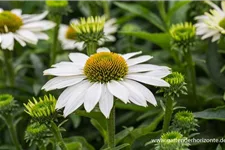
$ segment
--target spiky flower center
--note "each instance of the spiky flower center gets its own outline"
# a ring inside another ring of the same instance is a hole
[[[3,94],[1,95],[0,96],[0,108],[5,107],[9,105],[10,105],[13,100],[13,96],[8,94]]]
[[[170,31],[169,31],[172,38],[176,41],[182,41],[180,42],[185,41],[192,40],[195,36],[195,30],[196,30],[194,26],[190,23],[186,22],[184,23],[182,23],[174,25],[170,28]]]
[[[194,120],[194,116],[193,113],[186,111],[182,111],[177,113],[176,112],[175,118],[176,120],[190,122],[188,121],[193,121]]]
[[[23,22],[21,18],[15,14],[9,11],[4,11],[0,13],[0,33],[4,33],[13,32],[17,31],[20,27],[21,26],[23,25]]]
[[[110,52],[99,52],[101,53],[97,53],[91,56],[87,61],[84,68],[84,73],[87,77],[89,81],[93,82],[106,83],[112,80],[114,80],[118,81],[124,78],[128,71],[128,67],[126,62],[124,58],[118,54]]]
[[[49,97],[45,95],[43,100],[40,97],[38,102],[35,98],[33,98],[34,102],[33,103],[30,99],[28,103],[29,104],[24,104],[24,106],[25,106],[27,110],[24,111],[29,114],[32,117],[38,119],[45,120],[43,119],[48,120],[50,120],[53,115],[55,114],[55,110],[56,100],[54,97],[55,96],[49,95]]]
[[[171,85],[179,85],[183,83],[184,83],[184,76],[181,74],[177,72],[172,72],[172,74],[168,75],[165,80],[167,82]]]
[[[46,0],[46,2],[47,6],[52,7],[64,7],[68,5],[68,1],[66,0]]]
[[[73,28],[70,26],[69,26],[66,32],[65,37],[68,39],[75,40],[76,38],[76,31],[73,29],[75,28]]]
[[[225,17],[219,22],[219,26],[224,29],[225,29]]]

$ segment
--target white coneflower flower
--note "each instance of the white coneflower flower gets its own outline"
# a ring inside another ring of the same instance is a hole
[[[211,37],[212,37],[212,42],[214,42],[220,39],[221,34],[225,34],[225,1],[222,1],[221,4],[222,9],[218,7],[218,6],[213,3],[209,1],[204,1],[206,2],[212,7],[215,9],[211,10],[210,9],[210,13],[206,12],[205,13],[204,15],[198,16],[196,18],[197,22],[198,21],[195,25],[197,29],[196,33],[197,35],[201,35],[203,37],[200,39],[205,39]]]
[[[62,48],[65,50],[70,50],[74,49],[83,50],[85,46],[84,47],[84,42],[78,42],[76,38],[76,33],[75,29],[70,26],[66,25],[62,25],[60,26],[59,35],[59,40],[60,40],[62,44]],[[98,40],[98,44],[101,45],[102,45],[106,42],[113,42],[117,39],[113,35],[117,30],[118,29],[118,25],[116,25],[116,19],[114,18],[107,20],[104,25],[103,31],[104,33],[104,37]],[[74,19],[72,19],[70,23],[70,24],[74,24],[78,23],[78,20]]]
[[[70,53],[69,57],[72,62],[64,62],[58,63],[52,66],[53,67],[44,71],[44,75],[52,75],[57,76],[46,83],[43,87],[46,91],[63,88],[67,87],[59,97],[56,105],[56,109],[60,109],[64,107],[64,116],[68,115],[77,109],[83,104],[87,112],[90,112],[99,102],[99,107],[102,113],[103,113],[107,119],[113,106],[113,97],[116,97],[125,103],[131,102],[137,105],[146,107],[148,102],[154,105],[158,105],[154,96],[150,90],[138,82],[155,86],[166,87],[170,85],[162,79],[170,73],[170,69],[168,67],[149,64],[140,64],[151,59],[152,57],[148,55],[140,56],[135,58],[131,58],[137,55],[141,54],[141,52],[134,52],[122,55],[110,52],[107,48],[99,48],[96,53],[90,56],[80,53]]]
[[[0,8],[0,40],[1,48],[4,49],[13,50],[14,46],[14,38],[21,46],[25,46],[27,42],[28,43],[36,45],[38,41],[38,39],[48,40],[48,35],[42,32],[43,31],[53,28],[55,25],[53,22],[41,19],[45,18],[48,13],[47,11],[46,11],[41,14],[34,14],[30,15],[26,14],[22,15],[22,10],[18,9],[14,9],[10,11],[7,11]]]

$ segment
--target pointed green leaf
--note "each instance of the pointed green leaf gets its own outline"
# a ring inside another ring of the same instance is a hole
[[[141,17],[147,20],[154,25],[163,31],[166,31],[165,26],[164,28],[163,23],[161,19],[156,15],[150,11],[146,8],[143,7],[143,6],[136,4],[132,4],[125,2],[115,2],[114,4],[116,5],[122,9],[123,9]]]
[[[164,49],[169,49],[170,45],[170,35],[166,33],[149,33],[144,31],[140,32],[121,32],[123,31],[119,32],[126,35],[132,36],[143,39],[147,40],[159,46]]]
[[[209,120],[216,120],[225,121],[225,106],[219,106],[221,107],[207,109],[199,112],[195,112],[194,115],[197,119],[198,118]]]

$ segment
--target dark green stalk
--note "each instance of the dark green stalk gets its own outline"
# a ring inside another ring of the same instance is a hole
[[[103,6],[105,17],[107,19],[111,18],[110,17],[110,13],[109,2],[106,0],[101,2],[103,3]]]
[[[115,107],[114,105],[111,111],[109,119],[107,119],[107,133],[108,137],[107,140],[108,148],[112,149],[113,148],[115,147]]]
[[[55,63],[57,54],[58,46],[59,42],[58,41],[59,28],[61,23],[62,16],[60,15],[58,15],[54,17],[54,21],[56,24],[55,29],[54,27],[53,39],[52,50],[51,48],[50,55],[51,59],[50,62],[50,66]]]
[[[95,42],[88,42],[87,45],[87,52],[88,56],[92,55],[92,54],[96,53],[97,47],[98,44]]]
[[[22,150],[22,148],[18,140],[16,128],[14,124],[12,115],[5,115],[0,117],[2,117],[2,118],[5,122],[6,123],[9,130],[10,135],[13,142],[16,148],[16,150]]]
[[[193,101],[193,105],[196,105],[197,103],[196,88],[196,78],[195,69],[195,65],[192,59],[192,55],[190,50],[188,47],[187,50],[185,52],[185,57],[187,65],[186,69],[188,81],[187,87],[188,85],[188,90],[189,94],[193,97],[191,98]]]
[[[7,84],[9,84],[9,86],[13,87],[15,83],[15,79],[14,70],[12,62],[12,52],[8,50],[3,50],[4,55],[4,59],[5,65]]]
[[[59,130],[58,126],[52,121],[51,122],[51,127],[48,126],[52,132],[56,140],[58,145],[60,146],[62,150],[67,150],[67,148],[64,142],[60,131]]]
[[[173,99],[170,97],[168,97],[166,103],[165,113],[164,117],[163,126],[162,133],[166,133],[168,131],[172,116],[173,110]]]

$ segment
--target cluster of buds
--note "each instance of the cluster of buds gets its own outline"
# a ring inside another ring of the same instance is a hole
[[[180,48],[184,50],[185,50],[189,47],[194,45],[196,33],[196,28],[191,24],[193,23],[184,22],[186,23],[181,23],[173,25],[172,26],[169,31],[170,34],[172,38],[172,45],[176,47],[176,48]]]
[[[103,39],[104,34],[103,30],[104,28],[105,18],[103,17],[97,17],[99,16],[93,17],[92,16],[87,18],[82,18],[78,21],[75,22],[71,24],[72,28],[76,31],[76,40],[80,42],[84,42],[87,43],[91,42],[95,42],[97,43],[102,37]]]
[[[155,144],[155,150],[188,150],[188,146],[190,145],[188,141],[187,142],[187,138],[183,136],[180,132],[175,131],[171,131],[171,132],[164,133],[161,137],[159,142]]]
[[[9,94],[3,94],[1,95],[0,96],[0,114],[5,115],[7,115],[12,114],[17,107],[18,106],[15,101],[13,96]]]
[[[172,126],[172,130],[175,130],[181,132],[184,136],[188,137],[189,136],[191,132],[196,131],[197,131],[196,127],[198,127],[197,121],[198,122],[196,118],[195,120],[193,113],[192,113],[188,111],[181,111],[177,113],[176,113],[173,120]]]
[[[170,87],[168,88],[162,88],[158,91],[156,92],[159,93],[163,92],[164,93],[164,97],[171,97],[173,99],[180,96],[180,94],[182,94],[186,95],[187,93],[186,83],[185,82],[184,77],[181,73],[175,72],[173,72],[165,78],[165,81],[169,83],[170,85]]]
[[[31,116],[33,120],[38,121],[36,122],[45,123],[54,120],[57,114],[55,110],[56,101],[55,97],[51,95],[47,96],[45,95],[43,99],[41,98],[38,99],[40,100],[35,100],[37,99],[33,98],[33,103],[30,99],[29,101],[26,105],[25,103],[24,105],[26,108],[25,112]]]

